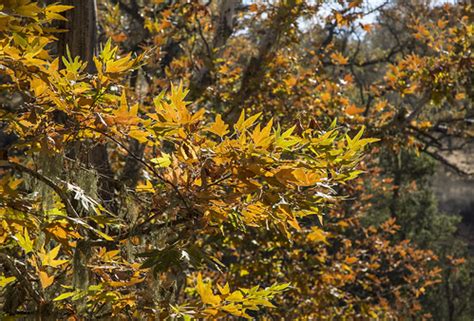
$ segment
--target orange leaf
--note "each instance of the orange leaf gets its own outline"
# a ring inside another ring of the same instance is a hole
[[[331,98],[331,94],[329,92],[325,92],[321,94],[321,98],[324,103],[328,103],[329,102]]]
[[[361,0],[353,0],[355,1],[351,1],[349,4],[349,8],[353,8],[357,7],[361,5],[363,1]]]
[[[341,54],[342,53],[336,52],[330,55],[331,58],[333,63],[335,64],[344,65],[348,63],[348,59]]]
[[[348,257],[345,259],[345,263],[349,264],[353,264],[354,263],[358,260],[357,259],[356,257]]]
[[[54,276],[48,276],[47,272],[41,271],[39,272],[39,276],[42,288],[45,289],[50,286],[53,282],[54,280]]]
[[[364,108],[359,108],[352,104],[345,109],[345,110],[348,115],[354,115],[362,113],[364,110]]]
[[[251,4],[249,7],[249,10],[252,12],[257,12],[258,10],[258,5],[254,3],[255,4]]]

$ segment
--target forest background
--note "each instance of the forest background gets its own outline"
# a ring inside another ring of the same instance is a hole
[[[132,320],[247,319],[272,320],[471,320],[474,315],[474,245],[473,180],[473,10],[469,2],[414,0],[364,1],[360,0],[202,1],[156,0],[4,0],[0,2],[0,302],[2,319]]]

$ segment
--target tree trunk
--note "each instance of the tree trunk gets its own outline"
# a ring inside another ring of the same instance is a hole
[[[74,6],[74,8],[65,12],[65,17],[69,20],[63,23],[62,28],[69,30],[60,35],[58,43],[58,53],[59,57],[67,57],[68,51],[73,58],[77,56],[83,61],[87,63],[86,73],[94,73],[96,70],[93,60],[94,55],[98,52],[98,39],[97,8],[96,0],[64,0],[62,4]],[[99,177],[98,185],[99,195],[106,208],[115,212],[116,206],[114,198],[115,194],[116,184],[114,180],[114,175],[109,162],[107,148],[107,144],[99,144],[90,149],[86,158],[87,162],[91,164],[98,173]]]
[[[63,23],[62,28],[68,31],[60,34],[57,48],[60,59],[69,55],[73,58],[78,57],[87,64],[85,71],[93,74],[96,70],[93,60],[94,55],[97,53],[98,39],[97,11],[96,0],[63,0],[61,4],[74,6],[74,8],[65,12],[65,16],[67,20]],[[106,144],[99,144],[94,146],[90,146],[86,155],[80,155],[73,146],[69,146],[69,151],[74,159],[79,162],[86,162],[91,164],[98,173],[98,182],[99,196],[105,205],[113,203],[114,191],[113,180],[113,173],[109,162],[107,148]],[[73,259],[73,284],[75,288],[86,291],[89,286],[89,275],[86,267],[88,263],[90,255],[90,249],[88,245],[88,238],[79,241],[76,247]],[[86,302],[83,300],[79,300],[79,306],[82,313],[86,313]]]
[[[95,67],[93,61],[93,57],[97,50],[98,45],[97,40],[98,29],[97,22],[97,11],[96,0],[65,0],[61,2],[65,5],[69,5],[74,6],[74,8],[65,12],[65,17],[69,20],[64,23],[63,28],[68,30],[68,32],[62,33],[59,38],[58,53],[59,56],[66,56],[68,48],[72,57],[79,56],[84,61],[88,63],[86,71],[89,72],[95,72]]]

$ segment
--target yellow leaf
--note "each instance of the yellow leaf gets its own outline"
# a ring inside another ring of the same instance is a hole
[[[203,282],[201,273],[199,273],[197,279],[197,284],[196,289],[201,298],[202,302],[206,304],[211,304],[209,305],[215,306],[219,305],[221,303],[221,299],[220,296],[214,294],[211,288],[211,284],[209,283],[205,283]]]
[[[110,241],[114,241],[112,237],[111,237],[105,233],[102,232],[98,230],[95,230],[96,233],[100,236],[106,240]]]
[[[228,301],[233,302],[237,302],[242,301],[243,297],[243,294],[239,291],[235,291],[225,299]]]
[[[26,4],[20,6],[15,9],[15,13],[23,16],[30,17],[35,17],[40,11],[41,13],[41,8],[39,7],[37,3],[33,2],[31,3],[27,3],[30,1],[26,1]],[[25,3],[25,1],[21,1],[24,3]]]
[[[207,130],[221,137],[225,136],[229,132],[228,128],[229,126],[223,122],[223,121],[220,114],[219,113],[216,117],[215,122],[211,124],[211,126]]]
[[[428,128],[432,127],[432,123],[429,121],[424,121],[420,122],[418,127],[421,128]]]
[[[43,289],[45,289],[50,286],[53,282],[54,280],[54,276],[48,276],[47,272],[41,271],[39,273],[40,282]]]
[[[23,235],[19,233],[18,232],[15,236],[17,240],[18,245],[23,248],[23,249],[25,252],[25,254],[27,254],[33,251],[33,241],[31,240],[27,229],[25,229],[27,228],[23,229]]]
[[[203,310],[203,313],[208,314],[213,316],[217,315],[219,311],[216,309],[211,308],[207,308]]]
[[[298,168],[294,170],[293,169],[292,174],[296,181],[297,185],[302,186],[311,186],[319,182],[321,177],[317,173],[306,170],[302,168]]]
[[[16,179],[12,178],[8,184],[8,186],[11,190],[15,190],[23,181],[23,179]]]
[[[235,129],[241,131],[242,131],[243,123],[245,119],[245,110],[242,110],[242,111],[237,122],[234,126]]]
[[[284,204],[278,206],[279,210],[286,216],[288,224],[298,231],[302,230],[296,218],[292,212],[290,207],[288,205]]]
[[[106,67],[106,72],[109,73],[117,73],[125,71],[131,68],[133,64],[133,61],[131,60],[131,56],[129,53],[128,55],[120,59],[113,61],[111,61],[107,62]]]
[[[39,254],[38,254],[41,260],[41,265],[46,266],[56,267],[63,264],[68,262],[68,260],[57,260],[55,259],[57,256],[59,252],[61,246],[59,245],[58,245],[50,251],[46,253],[43,248],[42,250],[41,250]]]
[[[243,109],[242,111],[238,121],[237,122],[234,126],[234,128],[240,132],[242,132],[246,129],[247,129],[253,125],[255,121],[259,118],[262,113],[258,113],[252,116],[247,119],[245,119],[245,112]]]
[[[71,297],[77,293],[75,292],[66,292],[62,294],[53,299],[53,301],[60,301],[68,298]]]
[[[139,192],[147,192],[154,193],[155,191],[153,187],[153,186],[149,180],[146,180],[145,184],[141,183],[136,186],[136,191]]]
[[[115,257],[120,254],[121,251],[120,250],[116,250],[106,251],[106,249],[104,248],[100,248],[103,249],[103,252],[101,256],[105,261],[112,261],[117,258]]]
[[[336,224],[342,228],[346,228],[349,227],[349,223],[345,221],[340,221]]]
[[[225,306],[224,307],[223,305],[222,310],[234,315],[239,316],[241,316],[242,313],[241,312],[234,304],[230,304]]]
[[[296,77],[292,76],[290,78],[283,80],[286,86],[288,87],[292,87],[296,85],[298,80]]]
[[[243,219],[247,225],[254,226],[258,226],[258,223],[264,220],[268,215],[266,212],[268,211],[266,207],[260,202],[256,202],[255,204],[250,204],[243,210],[242,211]]]
[[[1,276],[0,277],[0,289],[4,287],[10,283],[15,281],[16,279],[17,278],[13,276],[11,277],[4,277],[3,275]]]
[[[308,241],[317,242],[317,243],[322,242],[328,245],[327,239],[328,233],[316,227],[312,227],[312,230],[307,236]]]
[[[369,314],[371,317],[371,318],[375,319],[379,319],[379,317],[375,311],[371,310],[370,309]]]
[[[115,122],[120,124],[129,125],[136,123],[138,119],[137,115],[138,113],[138,104],[133,105],[130,109],[129,111],[129,109],[126,96],[125,91],[123,91],[120,100],[120,104],[119,109],[115,110],[113,113]]]
[[[241,277],[248,275],[249,275],[249,271],[245,269],[241,269],[239,274],[240,274]]]
[[[141,130],[137,128],[138,129],[131,129],[129,132],[129,136],[137,140],[138,142],[143,143],[147,142],[148,140],[148,132]]]
[[[222,295],[227,295],[230,291],[229,285],[227,282],[224,287],[222,287],[219,285],[217,285],[217,286],[219,290]]]
[[[260,129],[260,124],[257,124],[257,125],[252,133],[252,138],[254,143],[256,147],[261,147],[266,148],[270,145],[272,140],[272,136],[270,136],[271,128],[272,130],[273,120],[271,119],[267,125],[266,127],[261,130]]]
[[[58,13],[66,11],[74,8],[74,6],[66,5],[51,5],[46,8],[47,11]]]
[[[36,97],[38,97],[40,96],[46,91],[47,87],[46,83],[40,79],[39,78],[35,78],[30,81],[30,85],[33,90]]]
[[[170,155],[166,153],[162,153],[162,156],[160,157],[154,158],[150,160],[152,163],[156,164],[157,167],[167,167],[171,165],[171,159]]]
[[[60,226],[57,225],[47,229],[47,231],[54,235],[56,238],[64,240],[67,239],[68,235],[67,231]]]
[[[53,12],[46,11],[46,18],[49,20],[58,20],[67,21],[67,19],[61,15]]]

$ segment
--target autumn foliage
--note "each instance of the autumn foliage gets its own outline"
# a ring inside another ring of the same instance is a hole
[[[462,103],[468,95],[468,39],[474,31],[463,16],[454,14],[436,22],[413,21],[410,27],[411,38],[421,42],[427,52],[404,55],[387,65],[380,79],[371,84],[362,84],[355,71],[376,63],[345,54],[332,39],[318,50],[306,49],[315,39],[298,40],[297,20],[317,13],[320,6],[298,0],[238,7],[221,0],[217,6],[231,6],[231,11],[246,10],[240,17],[243,26],[274,30],[263,35],[253,47],[250,33],[230,38],[229,25],[210,14],[205,4],[155,1],[135,12],[123,1],[99,1],[99,21],[107,39],[89,62],[69,51],[59,56],[65,18],[74,7],[23,0],[0,3],[0,59],[2,107],[1,132],[11,140],[0,161],[1,196],[0,201],[0,302],[5,316],[34,315],[44,319],[205,319],[230,318],[306,320],[361,319],[395,319],[405,316],[429,317],[419,302],[426,290],[441,281],[437,256],[430,250],[418,248],[413,242],[399,237],[396,215],[376,226],[361,222],[377,191],[397,193],[397,182],[379,179],[381,150],[425,149],[443,160],[443,156],[429,146],[430,130],[446,121],[441,105],[447,101],[454,104],[459,119],[465,114]],[[340,1],[342,7],[326,17],[334,30],[354,25],[362,1]],[[141,23],[140,41],[135,44],[120,24]],[[399,111],[396,100],[409,99],[413,104]],[[442,110],[433,115],[424,109],[426,105]],[[369,34],[371,25],[360,25]],[[197,37],[205,44],[197,47]],[[181,52],[172,58],[173,49]]]

